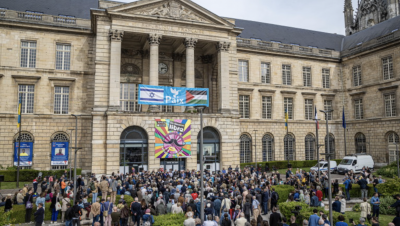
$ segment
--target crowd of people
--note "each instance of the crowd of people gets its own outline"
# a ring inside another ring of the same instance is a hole
[[[206,170],[204,176],[204,194],[200,193],[200,172],[192,170],[165,172],[161,170],[151,172],[145,171],[127,174],[118,173],[107,176],[97,177],[94,173],[86,182],[80,175],[75,182],[67,179],[67,173],[60,178],[49,177],[39,181],[35,178],[32,189],[26,186],[14,195],[14,201],[7,197],[5,211],[12,209],[12,204],[25,205],[26,209],[25,222],[31,222],[33,204],[36,204],[35,220],[36,226],[43,223],[45,214],[51,214],[51,224],[56,223],[59,219],[58,215],[61,211],[61,222],[65,222],[66,226],[79,225],[81,220],[90,219],[93,225],[109,226],[113,225],[124,226],[130,225],[145,226],[154,224],[156,216],[169,213],[174,214],[185,214],[184,226],[201,226],[201,196],[204,201],[204,226],[229,226],[233,225],[242,226],[250,225],[255,226],[297,226],[295,215],[288,220],[278,212],[278,200],[283,199],[288,202],[303,202],[313,207],[323,206],[322,201],[328,194],[328,178],[326,172],[319,174],[314,171],[307,172],[299,169],[293,171],[289,168],[286,172],[284,180],[278,171],[274,170],[272,172],[257,170],[252,167],[247,167],[243,169],[229,167],[227,170],[223,169],[217,173],[211,172]],[[367,184],[373,183],[376,193],[370,200],[373,214],[370,220],[377,226],[379,214],[379,197],[377,192],[376,185],[385,181],[372,175],[369,169],[365,168],[359,176],[350,171],[343,177],[344,191],[337,180],[332,181],[332,194],[335,200],[332,206],[334,211],[345,214],[346,206],[346,201],[350,200],[350,192],[353,184],[359,184],[364,201],[361,205],[361,217],[365,220],[370,214],[371,208],[367,200],[368,195]],[[290,193],[288,197],[280,197],[272,185],[286,184],[294,187],[294,192]],[[318,219],[312,215],[306,225],[310,226],[331,225],[325,215],[321,213]],[[125,200],[128,195],[134,201],[129,203]],[[45,202],[51,203],[48,211],[45,207]],[[344,224],[338,222],[337,226],[343,226]],[[74,182],[77,189],[74,194]],[[38,194],[38,185],[41,191]],[[72,204],[74,196],[76,201]],[[400,211],[400,200],[398,205]]]

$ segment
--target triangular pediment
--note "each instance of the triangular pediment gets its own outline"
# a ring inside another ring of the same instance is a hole
[[[189,0],[141,0],[134,2],[125,4],[113,7],[107,9],[108,12],[119,13],[125,15],[134,15],[147,17],[152,18],[161,18],[172,19],[176,21],[184,21],[200,23],[204,24],[217,25],[223,26],[234,27],[234,25],[204,8],[193,2]]]

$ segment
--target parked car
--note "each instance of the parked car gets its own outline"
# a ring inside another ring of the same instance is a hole
[[[318,164],[320,167],[320,171],[322,172],[327,171],[328,167],[328,162],[326,161],[321,161],[318,163],[313,167],[311,167],[311,170],[318,171]],[[331,168],[330,172],[333,173],[337,172],[337,162],[335,161],[330,161],[330,170]]]

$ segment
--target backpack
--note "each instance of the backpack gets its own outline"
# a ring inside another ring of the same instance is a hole
[[[91,182],[90,187],[91,191],[92,191],[96,190],[94,182]]]
[[[50,199],[50,195],[48,193],[45,197],[45,201],[49,201]]]
[[[278,193],[277,192],[273,192],[272,194],[271,201],[275,201],[273,202],[278,201],[279,197]]]

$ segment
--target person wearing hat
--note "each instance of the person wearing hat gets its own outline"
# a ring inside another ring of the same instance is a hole
[[[153,225],[155,221],[154,220],[153,216],[151,214],[150,209],[146,209],[145,213],[142,218],[143,224],[144,225],[149,225],[145,223],[149,222],[151,226],[152,225]]]

